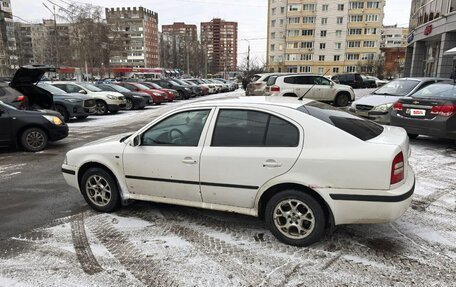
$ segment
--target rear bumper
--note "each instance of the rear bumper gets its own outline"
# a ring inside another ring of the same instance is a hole
[[[431,120],[421,119],[407,118],[396,115],[391,116],[391,125],[398,126],[403,128],[410,134],[424,135],[441,138],[456,139],[456,118],[449,118],[437,117]],[[453,120],[453,122],[449,121]]]
[[[336,225],[347,224],[369,224],[386,223],[391,222],[402,216],[409,207],[411,203],[415,187],[415,175],[409,166],[405,183],[394,189],[385,191],[367,190],[363,191],[357,190],[335,190],[329,189],[323,192],[330,195],[327,197],[333,212]]]

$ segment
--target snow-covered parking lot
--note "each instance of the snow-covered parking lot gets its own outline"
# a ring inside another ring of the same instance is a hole
[[[456,286],[456,143],[449,141],[421,137],[411,141],[412,151],[411,163],[417,175],[416,189],[411,208],[395,223],[379,225],[354,225],[338,227],[320,243],[307,248],[291,247],[278,242],[260,220],[246,216],[175,206],[137,202],[113,214],[99,214],[88,209],[77,214],[55,220],[48,225],[14,236],[4,243],[4,254],[0,254],[0,286]],[[110,117],[98,118],[91,122],[74,122],[70,124],[76,136],[88,131],[101,131],[100,122],[105,129],[113,127],[121,121],[122,125],[142,119],[147,120],[181,103],[160,107],[155,107],[133,114],[125,113]],[[358,90],[358,97],[370,91]]]

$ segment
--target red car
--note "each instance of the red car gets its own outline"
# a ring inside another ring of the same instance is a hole
[[[171,89],[167,89],[162,87],[155,83],[149,82],[140,82],[140,84],[141,84],[150,88],[150,89],[154,89],[159,90],[166,93],[168,97],[168,102],[173,102],[178,95],[178,92],[175,90]]]
[[[152,97],[153,101],[154,104],[159,105],[164,102],[168,101],[168,97],[166,93],[162,91],[155,89],[150,89],[150,88],[139,83],[133,82],[120,82],[115,84],[124,87],[133,92],[144,92],[148,94]]]

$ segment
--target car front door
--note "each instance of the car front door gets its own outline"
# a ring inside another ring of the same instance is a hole
[[[0,105],[0,146],[5,146],[11,144],[12,139],[12,135],[11,118],[7,110]]]
[[[298,96],[299,97],[305,96],[303,97],[305,98],[315,99],[317,96],[317,90],[315,89],[314,82],[314,76],[303,75],[301,76],[296,76],[296,81],[295,79],[296,87],[300,88],[299,89]]]
[[[323,77],[319,76],[314,76],[313,79],[315,84],[314,89],[315,87],[315,90],[313,94],[313,99],[317,100],[326,101],[333,101],[335,97],[335,90],[333,86],[329,80]]]
[[[145,199],[152,197],[159,198],[168,198],[187,201],[198,202],[202,201],[199,182],[200,164],[200,158],[203,147],[204,139],[207,132],[209,119],[213,112],[211,108],[204,108],[177,112],[167,117],[151,127],[141,134],[139,147],[128,145],[124,151],[123,157],[124,171],[129,192],[141,196]]]
[[[214,132],[208,134],[201,158],[201,192],[205,203],[220,204],[245,208],[252,208],[259,188],[269,180],[285,173],[293,167],[302,149],[303,143],[303,134],[299,125],[285,118],[257,109],[239,109],[220,109],[217,116],[212,122],[209,130]]]

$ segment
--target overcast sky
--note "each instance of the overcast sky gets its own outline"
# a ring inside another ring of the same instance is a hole
[[[162,24],[169,24],[175,22],[184,22],[192,24],[197,24],[198,28],[200,22],[210,21],[212,18],[217,17],[231,21],[237,21],[239,26],[239,39],[250,39],[252,55],[253,54],[252,58],[264,58],[266,51],[266,39],[267,0],[121,0],[78,0],[77,3],[88,3],[105,7],[127,7],[142,6],[158,13],[160,29]],[[52,4],[47,0],[11,0],[12,4],[13,14],[27,21],[38,22],[43,18],[51,18],[52,14],[43,6],[42,2],[45,2],[52,10]],[[395,24],[402,26],[408,26],[410,10],[411,0],[387,0],[385,10],[385,17],[384,24],[388,25]],[[238,50],[240,63],[244,60],[247,54],[247,41],[240,40]],[[59,5],[64,5],[69,0],[49,0]]]

